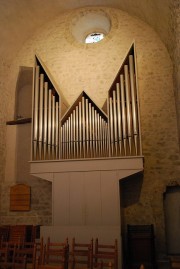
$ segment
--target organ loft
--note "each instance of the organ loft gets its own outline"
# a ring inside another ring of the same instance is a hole
[[[0,108],[1,122],[0,133],[1,137],[0,148],[1,152],[0,161],[1,168],[0,179],[1,184],[0,235],[4,232],[0,242],[9,241],[15,229],[24,227],[26,239],[43,245],[44,260],[36,260],[36,269],[47,263],[48,247],[53,242],[64,242],[64,267],[72,262],[76,262],[75,253],[76,242],[88,243],[88,268],[107,267],[135,269],[140,268],[179,268],[180,241],[179,212],[180,199],[179,158],[179,97],[178,90],[179,24],[178,20],[179,8],[173,1],[147,3],[146,8],[142,1],[133,4],[124,0],[106,1],[101,0],[100,5],[88,2],[74,4],[68,1],[62,5],[59,0],[50,3],[46,0],[43,7],[39,0],[35,3],[23,4],[17,1],[18,8],[7,0],[7,7],[3,6],[1,15],[4,27],[0,26],[0,30],[5,38],[5,43],[0,50],[2,62],[0,69],[1,79],[1,92]],[[98,244],[106,247],[110,245],[114,251],[113,259],[106,264],[103,257],[98,262]],[[9,24],[4,22],[7,15]]]

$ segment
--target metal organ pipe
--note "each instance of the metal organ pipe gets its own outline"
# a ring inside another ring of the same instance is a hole
[[[114,139],[113,124],[113,114],[112,103],[112,99],[110,96],[109,101],[109,105],[110,121],[110,146],[111,150],[110,150],[112,157],[114,153]]]
[[[75,108],[64,122],[61,128],[61,135],[62,145],[61,154],[62,158],[81,158],[94,157],[105,156],[107,151],[106,145],[107,135],[107,124],[103,117],[99,113],[88,99],[83,96],[81,100]]]
[[[55,140],[55,97],[53,94],[52,99],[52,130],[51,128],[52,136],[52,145],[51,143],[52,151],[52,157],[54,160],[54,154]]]
[[[46,81],[44,84],[44,118],[43,129],[43,133],[44,149],[44,159],[46,159],[47,147],[47,122],[48,116],[47,118],[48,98],[48,84]]]
[[[71,158],[71,120],[70,115],[67,120],[67,154],[68,154],[67,158]]]
[[[136,93],[135,79],[134,64],[134,60],[133,55],[129,55],[129,59],[130,73],[130,79],[131,89],[132,107],[132,111],[133,127],[133,131],[135,147],[135,152],[137,156],[138,138],[138,128],[137,111]]]
[[[94,112],[94,108],[92,105],[92,156],[95,156],[95,127],[94,114],[95,110]]]
[[[83,156],[85,159],[86,142],[85,142],[86,140],[85,133],[86,135],[85,130],[85,126],[86,128],[85,121],[85,100],[83,96],[82,98],[82,142],[83,152]]]
[[[42,140],[43,128],[43,97],[44,81],[44,74],[40,74],[40,91],[39,108],[39,124],[38,128],[39,132],[38,144],[39,148],[39,158],[42,159],[42,142],[43,138]]]
[[[34,123],[33,130],[33,159],[36,159],[37,157],[37,147],[38,131],[38,110],[39,94],[39,78],[40,68],[41,67],[37,66],[35,68],[35,79],[34,96],[34,110],[33,125]]]
[[[88,100],[87,98],[85,102],[86,110],[86,149],[87,151],[86,152],[88,157],[89,155],[89,107]]]
[[[81,101],[79,104],[79,147],[80,145],[79,149],[80,155],[80,159],[82,156],[82,112]]]
[[[116,83],[116,87],[117,99],[117,112],[118,120],[117,118],[118,126],[118,136],[119,150],[120,156],[122,153],[122,125],[121,110],[120,95],[120,87],[119,83]]]
[[[91,103],[89,103],[89,134],[90,148],[90,157],[94,156],[92,154],[92,110]]]
[[[127,119],[126,114],[125,99],[124,84],[124,76],[122,73],[120,76],[121,93],[121,97],[122,111],[122,128],[123,138],[124,152],[125,157],[126,155],[127,150],[126,147],[127,131]]]
[[[94,119],[95,133],[95,158],[97,156],[98,152],[98,123],[97,116],[97,112],[98,111],[94,110]]]
[[[130,94],[130,88],[129,79],[128,66],[126,65],[124,66],[125,78],[125,83],[126,99],[127,115],[127,129],[128,133],[129,149],[131,155],[132,136],[132,119],[131,104],[130,105],[131,100],[129,99],[131,99]]]
[[[115,149],[115,153],[117,156],[117,116],[116,101],[116,93],[117,92],[113,91],[113,121],[114,125],[113,123],[114,135],[114,139]]]
[[[75,144],[76,136],[75,137],[76,134],[76,120],[75,122],[76,116],[76,112],[77,111],[73,110],[73,156],[75,159],[76,155],[76,142]]]
[[[52,104],[51,98],[52,94],[52,90],[50,88],[49,92],[48,101],[48,155],[50,159],[51,155],[51,137],[52,135],[51,136],[52,122],[52,106],[51,102]]]
[[[71,114],[70,117],[70,131],[71,129],[70,138],[70,150],[71,148],[70,153],[72,159],[73,157],[73,114]]]
[[[55,127],[55,155],[57,160],[59,156],[59,102],[56,102],[55,107],[55,120],[56,120],[55,125],[56,129]]]
[[[78,143],[79,139],[79,108],[80,107],[76,106],[76,145],[77,157],[79,157],[79,141]]]

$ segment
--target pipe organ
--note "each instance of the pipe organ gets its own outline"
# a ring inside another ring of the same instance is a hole
[[[139,110],[135,54],[134,43],[128,53],[117,75],[108,92],[107,101],[107,114],[94,103],[84,91],[81,94],[70,108],[66,112],[62,118],[60,116],[62,113],[62,96],[55,88],[41,61],[36,58],[34,74],[33,93],[33,106],[32,129],[32,160],[44,160],[94,158],[107,157],[135,156],[142,155],[141,146]]]
[[[33,101],[32,130],[32,160],[40,160],[59,159],[59,143],[60,109],[60,98],[51,81],[44,70],[40,61],[36,58],[35,68],[34,73]]]
[[[95,105],[85,92],[83,92],[76,101],[68,112],[64,116],[61,121],[61,158],[64,159],[85,158],[108,157],[108,129],[107,118],[106,114]]]
[[[110,132],[109,130],[110,152],[110,156],[136,156],[142,154],[141,149],[140,129],[139,110],[137,84],[136,67],[134,46],[132,46],[111,87],[108,94],[108,110],[109,126]]]

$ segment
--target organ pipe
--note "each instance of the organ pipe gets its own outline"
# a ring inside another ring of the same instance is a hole
[[[54,153],[55,143],[55,97],[53,94],[52,99],[52,131],[51,129],[52,135],[52,157],[54,160],[54,155],[55,151]]]
[[[126,114],[125,99],[124,84],[124,76],[122,73],[120,76],[121,93],[121,97],[122,111],[122,121],[123,137],[124,153],[125,157],[126,155],[126,146],[127,130],[127,119]]]
[[[39,77],[40,67],[38,66],[36,66],[35,71],[35,93],[34,97],[35,95],[34,106],[34,140],[37,140],[38,128],[38,110],[39,94]]]
[[[81,126],[82,128],[82,122],[81,124],[82,120],[82,112],[81,101],[79,104],[79,156],[81,159],[82,149],[82,131]]]
[[[117,116],[116,101],[116,93],[117,92],[113,91],[113,123],[114,135],[115,151],[116,156],[117,154]]]
[[[86,136],[85,127],[86,127],[85,122],[85,100],[83,96],[82,98],[82,139],[83,153],[83,157],[85,157],[85,153],[86,139],[85,134]]]
[[[76,155],[78,159],[79,155],[79,108],[77,105],[76,110],[76,147],[77,155]]]
[[[117,99],[117,112],[118,120],[117,118],[118,126],[118,136],[119,150],[120,156],[122,153],[122,115],[121,110],[120,95],[120,87],[119,83],[116,83],[116,87]]]
[[[110,118],[110,146],[112,157],[114,153],[114,139],[113,124],[113,114],[112,103],[112,99],[110,96],[109,102],[109,106],[110,110],[109,108]]]
[[[133,126],[133,130],[135,146],[135,152],[137,156],[137,142],[138,128],[137,113],[136,96],[135,78],[134,66],[134,62],[133,55],[129,55],[129,59],[130,73],[130,78],[131,90],[132,106],[132,112]]]
[[[49,92],[48,101],[48,155],[50,159],[51,151],[51,136],[52,122],[51,124],[52,120],[52,113],[51,115],[52,110],[51,99],[52,94],[52,90],[50,88]]]
[[[76,155],[76,141],[75,143],[76,139],[76,120],[75,122],[76,118],[76,112],[74,108],[73,113],[73,156],[75,159]]]
[[[58,147],[59,143],[59,104],[57,101],[55,104],[55,149],[56,159],[58,159],[59,155],[58,157],[59,153]]]
[[[44,159],[46,159],[47,143],[47,113],[48,109],[47,111],[48,103],[48,84],[46,81],[44,84],[44,117],[43,115],[44,119],[43,128],[43,132],[44,148]]]
[[[51,82],[47,77],[39,60],[34,70],[33,99],[33,127],[32,131],[33,147],[32,155],[34,160],[41,159],[76,158],[80,158],[108,156],[114,156],[129,155],[141,153],[141,143],[139,135],[140,130],[138,108],[138,99],[136,69],[135,63],[134,48],[131,48],[125,60],[110,89],[107,102],[108,116],[108,120],[104,113],[89,99],[85,92],[82,93],[72,107],[72,110],[68,110],[61,122],[60,127],[60,106],[57,94]]]
[[[89,134],[90,148],[90,157],[92,157],[93,156],[92,151],[92,138],[93,140],[92,135],[92,110],[91,103],[89,103]]]
[[[89,109],[88,100],[87,98],[85,102],[86,110],[86,142],[87,156],[89,156]]]
[[[132,137],[132,115],[130,101],[131,103],[130,96],[130,89],[129,80],[128,65],[126,65],[124,66],[125,78],[125,85],[126,99],[127,115],[127,129],[128,133],[129,149],[131,155],[131,145],[132,141],[131,143]]]

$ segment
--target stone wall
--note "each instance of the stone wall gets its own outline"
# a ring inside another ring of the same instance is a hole
[[[140,104],[141,124],[142,141],[144,160],[144,176],[139,201],[131,205],[124,207],[124,228],[128,224],[154,224],[158,254],[166,252],[165,243],[165,235],[163,203],[163,193],[166,187],[173,179],[178,177],[179,155],[178,138],[173,83],[173,71],[172,63],[166,48],[155,32],[147,25],[136,18],[130,16],[126,13],[119,10],[107,8],[88,8],[84,9],[79,9],[62,14],[37,31],[28,42],[26,42],[16,58],[12,63],[9,72],[5,74],[3,83],[4,91],[12,95],[10,102],[12,116],[15,102],[14,95],[20,66],[32,67],[34,63],[34,56],[36,52],[49,70],[70,106],[80,93],[84,89],[98,106],[102,107],[107,96],[107,93],[133,41],[135,41],[137,58],[139,93]],[[111,20],[111,30],[109,34],[102,42],[95,44],[83,44],[78,42],[73,36],[71,30],[72,26],[72,22],[82,16],[86,16],[87,12],[94,12],[98,10],[104,11]],[[3,223],[10,222],[19,222],[18,215],[8,213],[8,191],[8,184],[4,183],[2,200],[4,205],[2,209]],[[29,184],[32,185],[32,191],[38,193],[41,189],[45,198],[47,193],[50,199],[50,184],[39,181],[33,182],[29,178]],[[46,203],[41,208],[35,207],[38,200],[34,199],[33,211],[37,214],[36,224],[43,216],[42,225],[50,221],[45,216]],[[25,214],[27,222],[32,220],[30,214]],[[45,190],[49,185],[49,192]]]

